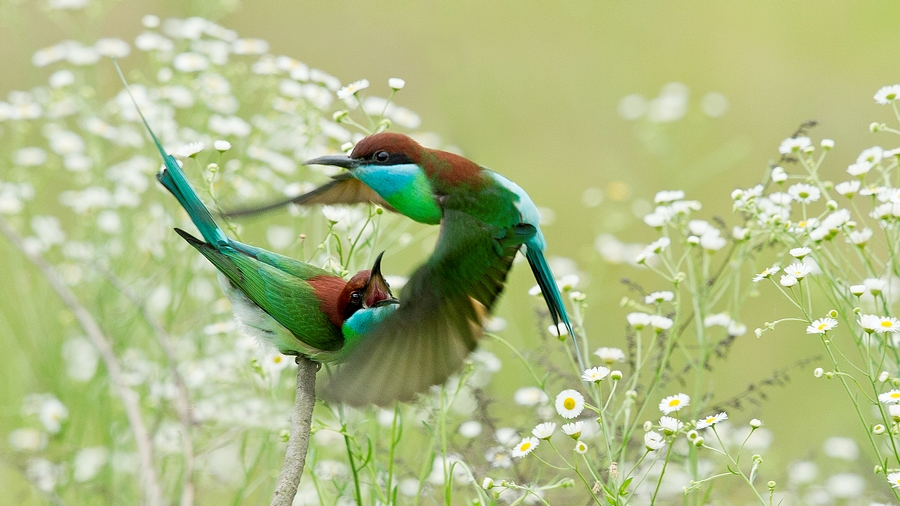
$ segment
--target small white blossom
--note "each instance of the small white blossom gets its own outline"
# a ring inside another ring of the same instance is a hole
[[[794,248],[789,251],[790,255],[798,259],[802,259],[806,256],[810,254],[812,250],[808,247],[801,247],[797,248]]]
[[[661,332],[667,330],[672,327],[674,322],[670,318],[659,315],[650,315],[650,325],[654,327],[657,332]]]
[[[849,242],[855,245],[860,246],[864,246],[871,238],[873,234],[872,230],[868,228],[863,228],[865,229],[851,231],[848,236]]]
[[[532,437],[526,437],[513,449],[511,453],[513,457],[521,458],[531,453],[539,444],[539,439]]]
[[[399,90],[404,88],[405,86],[405,82],[403,79],[397,78],[389,78],[388,83],[389,87],[394,90]]]
[[[655,451],[660,449],[664,447],[666,443],[662,435],[656,432],[646,432],[644,435],[645,448],[649,451]]]
[[[578,439],[581,435],[584,428],[584,422],[580,421],[568,423],[562,426],[562,431],[567,435],[574,439]]]
[[[803,279],[812,271],[812,267],[808,264],[799,262],[795,262],[784,269],[785,274],[792,276],[798,280],[798,281]]]
[[[772,169],[771,176],[772,181],[776,183],[781,183],[787,180],[788,176],[784,169],[779,166],[777,166]]]
[[[684,199],[685,195],[685,192],[681,190],[664,190],[657,193],[654,198],[654,203],[659,204],[663,204],[672,202]]]
[[[846,181],[839,183],[835,186],[835,191],[840,194],[846,196],[850,198],[858,192],[862,183],[858,180],[852,180],[850,181]]]
[[[690,398],[686,394],[680,393],[675,395],[669,396],[663,399],[662,400],[659,405],[659,409],[666,415],[678,411],[683,408],[688,406],[690,402]]]
[[[753,282],[758,282],[764,279],[768,279],[773,275],[778,273],[780,270],[780,266],[776,265],[772,265],[774,266],[767,268],[753,278]]]
[[[780,279],[780,285],[787,287],[791,287],[797,284],[798,281],[797,278],[791,275],[782,275]]]
[[[793,185],[788,189],[788,193],[792,198],[798,202],[805,204],[817,201],[820,197],[821,193],[819,189],[811,185],[803,183],[799,183],[794,185]]]
[[[808,326],[806,330],[807,334],[823,334],[828,331],[836,327],[838,324],[837,320],[830,318],[822,318],[814,321]]]
[[[801,136],[789,138],[782,141],[779,147],[779,153],[786,154],[800,152],[811,146],[811,141],[809,137]]]
[[[671,435],[676,433],[680,431],[684,426],[683,422],[675,418],[667,416],[662,416],[659,421],[659,425],[663,432],[667,435]]]
[[[584,398],[577,390],[568,389],[561,392],[556,398],[555,404],[557,412],[564,418],[570,419],[575,418],[580,415],[584,408]]]
[[[537,425],[532,431],[533,436],[539,439],[550,439],[556,429],[557,424],[552,422],[546,422]]]
[[[209,63],[205,56],[201,54],[192,52],[177,54],[172,63],[172,67],[181,72],[196,72],[204,70],[209,66]]]
[[[658,292],[653,292],[646,296],[645,297],[645,304],[651,304],[665,302],[671,302],[674,298],[674,293],[670,291],[656,291]]]
[[[349,84],[337,91],[337,97],[343,100],[346,100],[352,97],[359,92],[369,87],[369,81],[365,79],[362,79]]]
[[[874,96],[874,100],[879,104],[886,105],[900,98],[900,84],[896,84],[894,85],[884,86],[877,91]]]
[[[641,312],[632,312],[625,316],[629,324],[637,330],[640,330],[647,326],[651,324],[651,315]]]
[[[847,173],[853,176],[861,176],[869,172],[873,165],[866,161],[862,161],[850,165],[847,169]]]
[[[598,357],[604,364],[611,365],[616,362],[623,362],[626,357],[624,351],[618,348],[605,347],[601,347],[594,352],[594,355]]]
[[[714,425],[728,419],[728,415],[724,412],[723,412],[703,418],[697,421],[696,427],[698,430],[713,426]]]
[[[582,377],[584,381],[597,383],[603,380],[610,374],[610,370],[606,367],[600,366],[590,368],[584,371]]]

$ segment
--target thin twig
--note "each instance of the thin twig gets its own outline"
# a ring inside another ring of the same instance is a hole
[[[194,464],[194,452],[191,434],[192,420],[189,393],[183,377],[177,367],[178,362],[176,356],[172,338],[162,323],[149,309],[145,300],[140,299],[118,276],[102,266],[93,265],[101,274],[140,311],[144,319],[151,328],[162,350],[167,358],[168,366],[176,388],[174,403],[178,418],[182,427],[182,452],[184,460],[184,474],[182,482],[181,506],[193,506],[195,491],[193,478]]]
[[[39,254],[31,252],[26,248],[22,239],[9,224],[6,220],[0,217],[0,233],[33,264],[43,275],[49,284],[76,318],[91,341],[97,349],[107,369],[108,376],[124,406],[126,417],[134,435],[140,462],[139,471],[141,475],[145,506],[163,506],[163,496],[154,462],[152,445],[149,433],[141,414],[138,394],[128,386],[124,380],[121,367],[109,339],[86,307],[81,304],[76,296],[62,280],[54,267]]]
[[[296,360],[298,366],[296,396],[291,415],[291,429],[284,462],[270,506],[290,506],[296,494],[302,475],[305,463],[309,441],[311,420],[315,401],[315,382],[318,365],[307,358],[298,356]]]

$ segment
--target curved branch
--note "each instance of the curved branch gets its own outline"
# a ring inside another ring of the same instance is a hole
[[[148,506],[163,506],[163,497],[158,475],[154,466],[153,450],[150,436],[141,414],[138,394],[128,386],[124,380],[120,364],[111,344],[111,340],[106,336],[87,308],[81,304],[76,296],[61,278],[53,266],[40,255],[29,251],[25,246],[22,239],[9,224],[6,220],[0,217],[0,233],[40,271],[51,287],[74,315],[85,332],[98,351],[106,367],[108,375],[118,396],[122,401],[127,419],[135,438],[140,461],[139,470],[143,484],[144,503]]]
[[[305,357],[298,356],[296,360],[298,367],[296,396],[291,415],[291,429],[283,467],[279,476],[271,506],[290,506],[296,494],[302,475],[305,464],[310,434],[310,428],[313,409],[315,402],[315,380],[319,365]]]

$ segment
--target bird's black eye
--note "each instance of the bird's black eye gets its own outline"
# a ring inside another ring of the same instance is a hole
[[[375,153],[374,157],[375,161],[382,163],[386,162],[389,160],[390,156],[388,152],[386,151],[380,151],[376,153]]]
[[[358,305],[360,305],[362,301],[362,297],[361,293],[357,292],[352,292],[350,295],[350,300],[351,304]]]

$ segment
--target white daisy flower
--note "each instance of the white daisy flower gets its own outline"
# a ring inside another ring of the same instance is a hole
[[[900,488],[900,472],[894,472],[896,473],[891,473],[887,475],[887,480],[891,485],[894,488]]]
[[[874,100],[879,104],[886,105],[900,98],[900,84],[896,84],[894,85],[884,86],[877,91],[874,96]]]
[[[658,450],[664,447],[665,443],[664,439],[662,435],[656,432],[646,432],[644,435],[645,448],[649,451],[653,451]]]
[[[771,176],[772,181],[779,184],[783,182],[789,177],[783,168],[779,166],[777,166],[772,169]]]
[[[900,321],[894,317],[885,316],[879,318],[879,325],[876,331],[880,333],[888,332],[893,333],[900,332]]]
[[[584,427],[584,421],[577,421],[562,425],[562,430],[565,434],[574,439],[578,439],[580,437]]]
[[[550,439],[554,432],[558,424],[551,422],[546,422],[537,425],[532,431],[533,436],[539,439]]]
[[[661,332],[670,329],[673,325],[673,320],[669,318],[659,315],[650,315],[650,324],[657,332]]]
[[[863,150],[857,158],[857,162],[868,162],[872,164],[877,164],[882,160],[883,156],[883,149],[879,146],[873,146],[873,147]]]
[[[667,415],[671,413],[676,412],[689,405],[691,399],[686,394],[681,393],[663,398],[659,405],[659,408],[663,413]]]
[[[862,183],[858,180],[852,180],[839,183],[835,186],[835,191],[840,194],[850,198],[858,192]]]
[[[865,293],[866,289],[865,285],[851,285],[849,288],[850,292],[854,295],[858,297],[859,297]]]
[[[674,298],[674,293],[670,291],[656,291],[658,292],[653,292],[646,296],[645,297],[645,303],[649,304],[665,302],[671,302]]]
[[[269,43],[263,39],[251,38],[243,38],[232,41],[232,50],[234,54],[241,55],[263,54],[269,50]]]
[[[196,72],[204,70],[209,67],[209,63],[205,56],[194,52],[187,52],[176,55],[172,62],[172,67],[181,72]]]
[[[753,282],[758,282],[764,279],[768,279],[769,278],[780,271],[780,266],[777,264],[765,269],[760,273],[753,277]]]
[[[623,362],[626,357],[624,351],[618,348],[606,347],[602,347],[597,349],[594,353],[602,362],[608,365],[611,365],[616,362]]]
[[[685,192],[681,190],[664,190],[657,193],[654,198],[654,203],[659,204],[663,204],[672,202],[684,199],[685,195]]]
[[[782,141],[779,147],[779,153],[784,154],[789,154],[803,151],[812,145],[809,137],[801,136],[798,137],[788,138]]]
[[[880,325],[880,318],[878,315],[867,314],[863,315],[860,315],[858,319],[858,323],[866,332],[870,334],[878,329]]]
[[[396,91],[405,88],[405,80],[398,78],[391,78],[388,80],[388,84],[391,89]]]
[[[782,275],[780,279],[780,285],[787,287],[791,287],[797,284],[798,281],[797,278],[791,275]]]
[[[900,404],[895,404],[893,403],[888,405],[888,412],[892,419],[896,422],[900,422]]]
[[[810,254],[812,250],[808,247],[801,247],[797,248],[794,248],[789,251],[790,255],[798,259],[802,259],[806,256]]]
[[[789,275],[795,277],[798,281],[801,280],[811,272],[812,268],[807,263],[796,262],[785,268],[784,272]]]
[[[370,82],[366,79],[362,79],[349,84],[337,91],[337,97],[343,100],[348,99],[357,93],[369,87]]]
[[[204,143],[200,142],[192,142],[182,146],[174,151],[173,154],[176,156],[185,158],[194,156],[200,152],[205,148]]]
[[[821,194],[820,190],[814,186],[803,183],[800,183],[793,185],[789,188],[787,193],[796,201],[805,204],[817,201],[820,198]]]
[[[625,317],[629,324],[637,330],[640,330],[647,326],[651,324],[651,315],[641,312],[634,312],[629,314]]]
[[[864,161],[849,165],[847,169],[848,174],[855,176],[861,176],[869,172],[873,166],[871,163]]]
[[[223,152],[227,151],[231,149],[232,145],[229,141],[225,140],[216,140],[213,144],[214,149],[218,151]]]
[[[885,403],[900,403],[900,390],[895,389],[888,392],[883,393],[878,396],[880,402]]]
[[[522,439],[520,443],[512,450],[511,455],[517,458],[521,458],[531,453],[539,444],[539,439],[532,437],[527,437]]]
[[[555,404],[556,409],[560,416],[567,419],[575,418],[580,415],[584,408],[584,399],[581,393],[572,389],[567,389],[563,391],[556,397]]]
[[[517,404],[525,406],[533,406],[547,401],[548,399],[547,395],[538,387],[529,386],[518,389],[514,394],[514,400]]]
[[[646,251],[651,252],[655,254],[659,254],[663,251],[670,245],[671,241],[668,237],[663,237],[653,242],[646,247]]]
[[[583,372],[582,379],[588,382],[598,383],[605,379],[610,373],[610,369],[602,366],[590,368]]]
[[[584,455],[588,450],[588,448],[585,443],[581,441],[577,441],[574,449],[576,453]]]
[[[887,285],[887,281],[883,279],[873,278],[868,278],[863,281],[863,283],[872,295],[877,296],[885,289]]]
[[[838,323],[834,318],[822,318],[814,321],[808,326],[806,330],[807,334],[823,334],[828,331],[836,327]]]
[[[676,433],[680,431],[684,426],[683,422],[673,417],[666,416],[662,416],[659,421],[659,425],[663,432],[667,435],[671,435]]]
[[[872,230],[868,228],[863,228],[865,229],[851,231],[848,236],[849,242],[855,245],[860,246],[864,246],[871,238],[873,234]]]
[[[696,426],[697,430],[706,428],[714,425],[720,422],[728,419],[728,415],[724,412],[720,412],[720,413],[706,417],[698,421]]]

